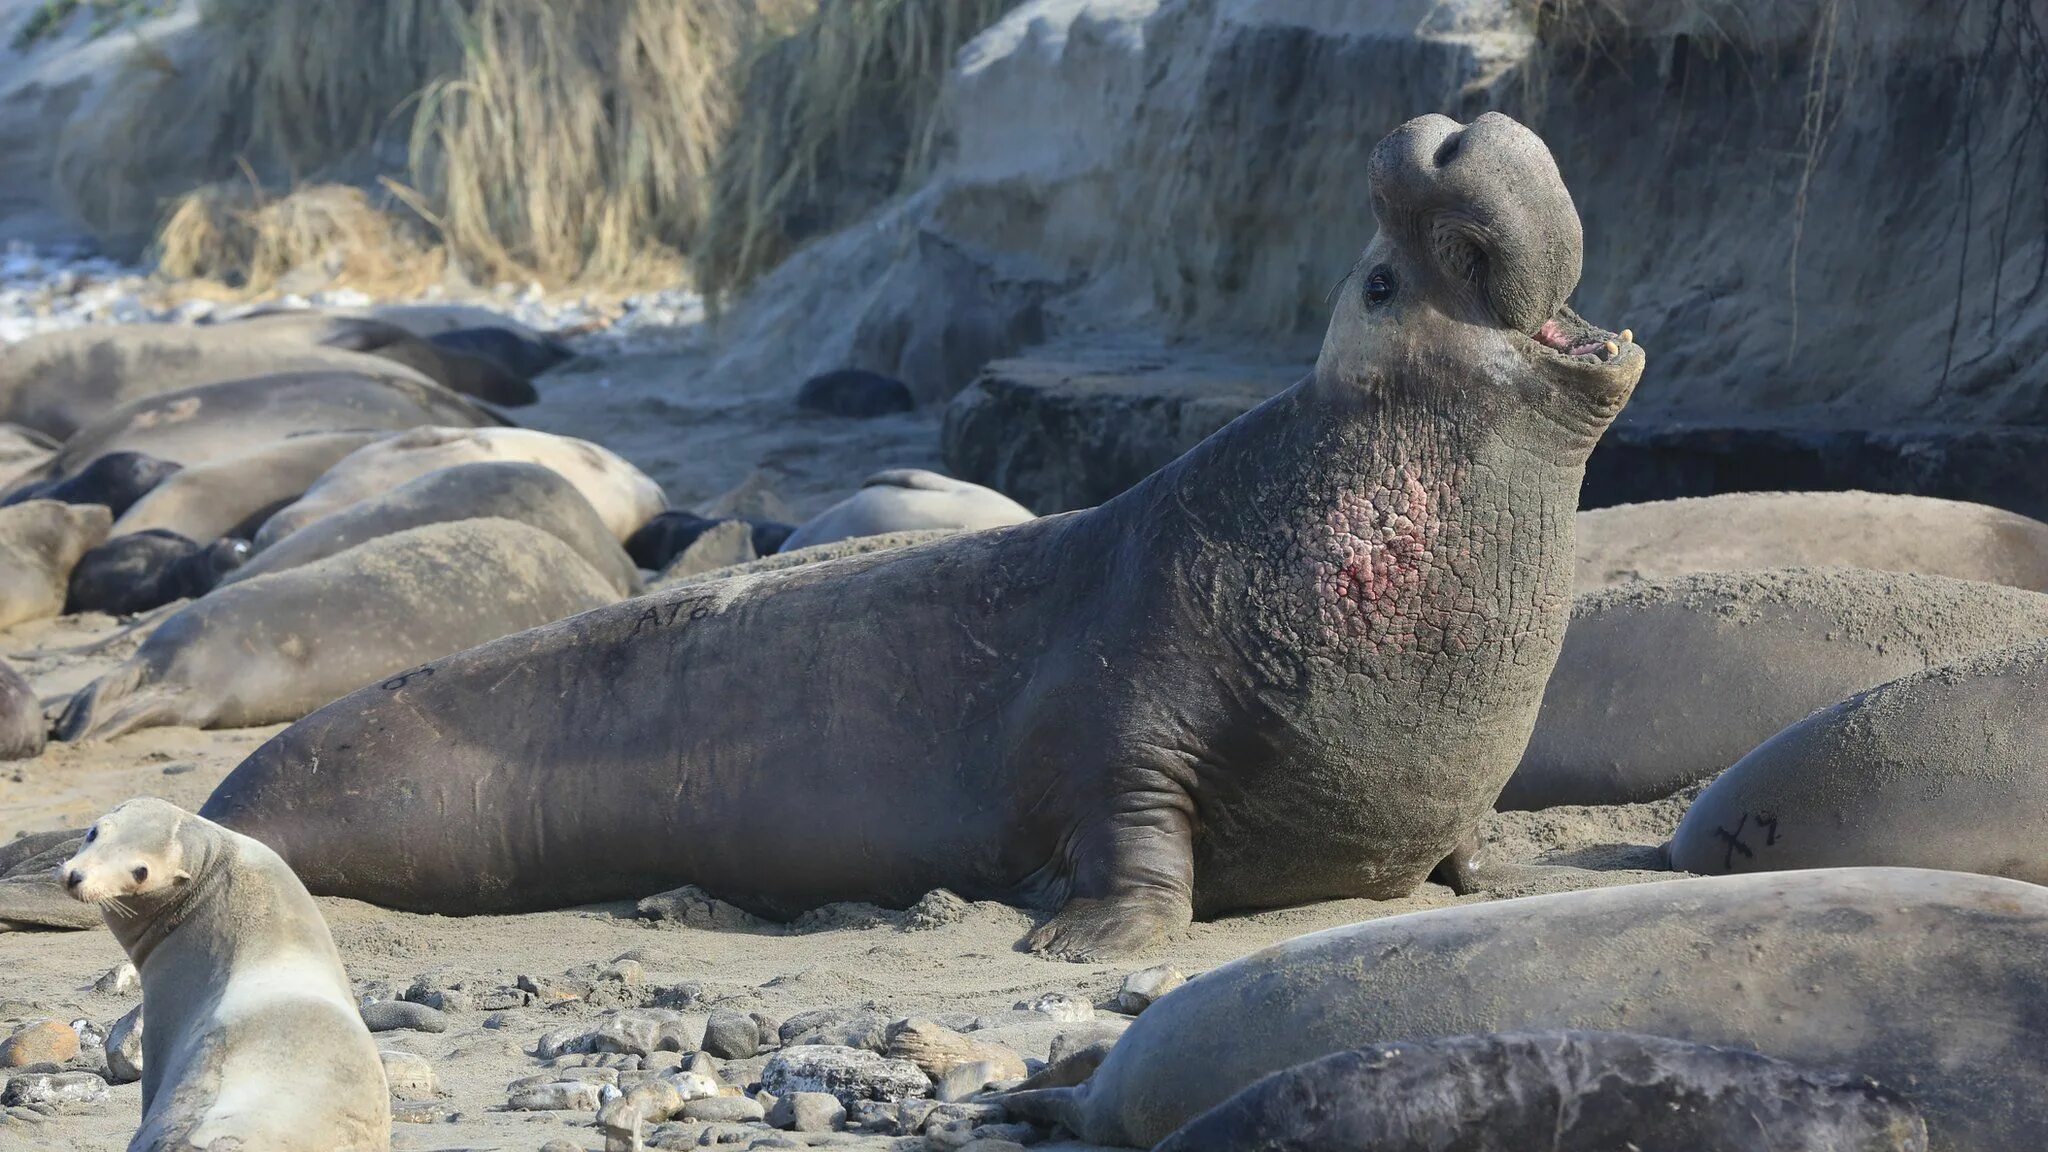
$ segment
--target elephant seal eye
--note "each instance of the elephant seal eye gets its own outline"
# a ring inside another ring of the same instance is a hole
[[[97,826],[94,826],[89,829],[85,839],[85,843],[90,844],[97,840]]]
[[[1370,305],[1383,305],[1393,298],[1395,291],[1394,279],[1390,269],[1383,266],[1373,268],[1365,282],[1364,295]]]

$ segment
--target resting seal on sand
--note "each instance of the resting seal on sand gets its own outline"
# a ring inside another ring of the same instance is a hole
[[[164,619],[133,656],[77,693],[57,723],[56,736],[65,741],[109,737],[148,726],[243,727],[292,720],[364,684],[389,693],[409,682],[408,667],[618,600],[618,592],[563,542],[529,525],[494,519],[434,524],[380,538],[315,563],[219,589]]]
[[[104,506],[67,504],[55,501],[38,500],[0,509],[0,629],[25,621],[60,615],[64,608],[70,575],[82,556],[106,538],[112,517]]]
[[[165,481],[181,470],[181,465],[141,453],[122,451],[107,454],[92,461],[78,474],[12,492],[0,504],[11,505],[33,499],[44,499],[76,504],[97,504],[108,508],[113,516],[118,518]]]
[[[116,520],[111,535],[119,537],[155,529],[168,530],[198,541],[230,536],[248,540],[274,512],[297,498],[344,456],[388,434],[380,432],[349,432],[297,436],[261,444],[239,453],[182,470],[150,492]]]
[[[1899,1095],[1860,1076],[1799,1067],[1746,1051],[1617,1032],[1563,1031],[1445,1038],[1343,1051],[1274,1073],[1185,1124],[1153,1152],[1359,1152],[1534,1152],[1918,1152],[1927,1149],[1926,1125]]]
[[[129,1152],[181,1152],[198,1149],[280,1152],[382,1152],[390,1147],[389,1097],[378,1052],[355,1007],[353,991],[324,920],[302,885],[278,857],[263,845],[156,799],[136,799],[117,807],[94,823],[81,850],[58,870],[73,898],[100,906],[104,921],[140,973],[143,991],[142,1121]]]
[[[1670,881],[1483,903],[1385,918],[1295,938],[1208,972],[1154,1003],[1130,1026],[1094,1077],[1082,1086],[1013,1095],[1004,1102],[1012,1113],[1061,1122],[1092,1144],[1146,1147],[1265,1075],[1333,1052],[1396,1040],[1546,1029],[1620,1029],[1758,1052],[1811,1067],[1853,1070],[1900,1092],[1922,1113],[1935,1147],[1952,1152],[1994,1152],[2048,1144],[2048,889],[2003,879],[1910,869],[1840,870]]]
[[[1634,579],[1661,579],[1697,572],[1804,566],[1854,567],[1935,575],[2048,591],[2048,524],[1998,508],[1953,500],[1851,491],[1736,493],[1617,506],[1581,512],[1578,524],[1578,589],[1586,591]]]
[[[176,600],[198,598],[216,586],[225,575],[244,564],[250,552],[246,541],[220,538],[203,544],[168,530],[154,530],[113,538],[84,554],[70,574],[65,613],[100,612],[115,615],[128,615],[148,611]]]
[[[1674,867],[1710,874],[1860,865],[1901,865],[1983,873],[2048,885],[2048,769],[2041,752],[2048,744],[2048,641],[1976,654],[1951,664],[1909,674],[1799,721],[1742,758],[1695,799],[1666,850]]]
[[[1377,146],[1370,171],[1382,228],[1344,288],[1316,372],[1103,507],[907,549],[665,591],[435,662],[433,675],[342,699],[258,749],[214,792],[206,812],[275,846],[314,890],[405,908],[454,912],[546,908],[696,884],[751,911],[786,916],[834,900],[908,905],[933,888],[1058,910],[1028,945],[1072,957],[1128,953],[1203,917],[1235,909],[1411,892],[1478,822],[1525,744],[1568,611],[1573,512],[1585,458],[1640,376],[1644,357],[1563,307],[1580,269],[1581,229],[1542,141],[1506,116],[1486,115],[1467,128],[1439,115],[1410,122]],[[553,797],[545,821],[531,819],[539,794]]]
[[[0,760],[25,759],[39,755],[45,746],[47,726],[37,697],[31,687],[11,665],[0,660]]]
[[[1724,770],[1786,725],[1888,679],[1985,649],[2048,637],[2048,594],[1940,577],[1850,569],[1789,569],[1693,575],[1616,587],[1580,596],[1527,753],[1497,802],[1501,810],[1643,802],[1659,799]]]
[[[929,529],[973,531],[1022,523],[1033,518],[1033,512],[996,491],[925,470],[907,468],[882,471],[867,478],[860,490],[797,527],[783,542],[782,549],[794,550],[856,537]]]

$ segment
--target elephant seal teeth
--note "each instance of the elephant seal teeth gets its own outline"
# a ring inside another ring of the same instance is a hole
[[[1624,345],[1634,342],[1632,329],[1625,328],[1621,332],[1619,338],[1619,342]]]
[[[1606,358],[1610,360],[1618,356],[1620,350],[1618,345],[1613,341],[1606,341],[1603,346],[1606,353]]]

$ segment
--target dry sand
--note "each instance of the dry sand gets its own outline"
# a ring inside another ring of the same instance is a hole
[[[1291,936],[1349,922],[1461,902],[1433,884],[1398,902],[1346,901],[1197,924],[1146,956],[1120,964],[1075,964],[1036,958],[1014,947],[1030,925],[1028,914],[996,904],[971,905],[959,921],[920,931],[858,907],[838,906],[811,917],[816,930],[780,936],[651,925],[622,904],[538,915],[457,919],[390,912],[347,900],[319,901],[360,991],[390,996],[430,972],[489,989],[527,977],[552,978],[630,954],[645,967],[645,991],[628,997],[698,1010],[726,1007],[783,1017],[804,1009],[874,1007],[892,1015],[1000,1012],[1037,993],[1061,992],[1103,1002],[1130,972],[1166,962],[1192,974]],[[544,404],[518,413],[522,423],[590,438],[619,451],[661,481],[679,506],[717,495],[763,466],[794,515],[818,509],[882,466],[934,465],[936,412],[863,423],[794,414],[783,395],[745,397],[707,385],[683,385],[689,369],[672,354],[587,362],[543,380]],[[394,1149],[536,1149],[557,1138],[589,1150],[604,1146],[591,1114],[504,1112],[506,1082],[542,1070],[532,1051],[540,1034],[623,1005],[609,1002],[456,1013],[446,1033],[384,1032],[379,1044],[424,1055],[438,1073],[442,1094],[394,1128]],[[166,727],[78,748],[57,746],[36,760],[0,766],[0,840],[20,831],[83,825],[124,798],[149,793],[195,809],[238,760],[278,727],[214,732]],[[1502,896],[1659,878],[1655,848],[1678,823],[1680,803],[1506,814],[1488,822],[1489,887]],[[0,1036],[26,1020],[84,1018],[111,1025],[138,997],[93,992],[93,981],[124,958],[108,933],[94,932],[0,934]],[[30,623],[0,634],[0,647],[46,699],[76,688],[132,650],[132,642],[89,654],[67,651],[119,630],[106,616]],[[139,1086],[115,1086],[110,1103],[35,1125],[0,1121],[0,1145],[119,1152],[139,1118]],[[1017,1042],[1024,1056],[1043,1059],[1050,1029]]]

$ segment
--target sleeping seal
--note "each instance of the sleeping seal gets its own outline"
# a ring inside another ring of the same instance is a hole
[[[2048,637],[2048,595],[1942,577],[1848,569],[1790,569],[1730,573],[1702,573],[1581,594],[1527,754],[1497,801],[1501,810],[1647,802],[1717,774],[1791,722],[1888,679],[1983,649]]]
[[[84,554],[71,572],[65,606],[66,613],[99,612],[115,615],[128,615],[147,611],[178,600],[201,597],[247,560],[250,551],[246,540],[220,539],[203,544],[167,530],[155,529],[113,538]]]
[[[1863,1077],[1790,1065],[1752,1052],[1616,1032],[1562,1031],[1487,1035],[1380,1044],[1336,1053],[1270,1075],[1185,1124],[1153,1152],[1360,1152],[1532,1152],[1700,1152],[1925,1152],[1926,1124],[1898,1094]]]
[[[271,313],[223,325],[221,330],[243,337],[273,338],[365,353],[405,366],[449,390],[502,406],[520,406],[535,403],[539,396],[528,375],[518,373],[502,361],[475,354],[457,345],[423,338],[403,327],[370,317],[353,316],[322,309],[303,309]]]
[[[534,526],[563,541],[611,583],[619,596],[637,595],[641,589],[640,573],[580,492],[557,472],[537,464],[510,461],[463,464],[435,470],[384,493],[321,517],[277,541],[224,579],[232,584],[317,561],[372,539],[428,524],[469,519],[497,517]]]
[[[292,720],[366,683],[383,692],[407,684],[406,669],[465,648],[616,601],[619,594],[563,542],[528,525],[493,519],[429,525],[374,540],[319,562],[219,589],[167,617],[128,660],[86,686],[68,704],[55,729],[60,741],[106,738],[150,726],[243,727]]]
[[[73,504],[97,504],[107,507],[115,518],[120,517],[138,501],[181,470],[178,464],[141,453],[122,451],[100,456],[75,475],[11,492],[0,505],[11,505],[33,499],[55,500]]]
[[[183,469],[150,492],[116,520],[111,535],[117,537],[158,529],[167,530],[195,540],[212,540],[226,536],[248,540],[272,513],[296,499],[346,454],[388,435],[382,432],[345,432],[297,436],[258,445],[240,453]]]
[[[106,507],[39,500],[0,509],[0,627],[62,614],[70,577],[81,556],[105,539],[112,520]]]
[[[1059,1121],[1091,1144],[1147,1147],[1267,1074],[1338,1051],[1404,1039],[1550,1029],[1618,1029],[1752,1051],[1812,1067],[1854,1070],[1904,1094],[1924,1117],[1932,1146],[1948,1152],[1999,1152],[2048,1144],[2048,889],[2003,879],[1934,871],[1862,868],[1662,882],[1497,901],[1384,918],[1295,938],[1205,973],[1153,1004],[1132,1024],[1088,1083],[1013,1095],[1003,1101],[1012,1114]]]
[[[1938,575],[2048,592],[2048,523],[1986,505],[1926,497],[1850,491],[1737,493],[1615,506],[1579,513],[1578,590],[1586,591],[1634,579],[1658,580],[1698,571],[1724,571],[1799,566],[1848,567]]]
[[[527,429],[422,427],[373,443],[341,460],[299,499],[271,517],[253,539],[258,551],[324,516],[442,468],[479,461],[524,461],[548,467],[570,481],[592,506],[617,540],[623,541],[666,506],[666,498],[656,483],[615,453],[586,441]]]
[[[1477,825],[1525,745],[1569,609],[1573,513],[1586,457],[1641,375],[1642,350],[1581,321],[1563,303],[1578,279],[1582,234],[1569,196],[1542,141],[1506,116],[1485,115],[1466,128],[1440,115],[1410,122],[1376,147],[1370,172],[1383,227],[1344,286],[1316,371],[1101,508],[835,562],[672,589],[432,662],[433,674],[347,696],[266,743],[219,785],[205,811],[277,848],[314,890],[410,909],[463,913],[556,907],[695,884],[760,914],[788,916],[833,900],[908,905],[933,888],[1057,910],[1028,946],[1069,957],[1130,953],[1202,917],[1237,909],[1411,892]],[[1448,248],[1438,223],[1475,219],[1491,227]],[[546,821],[531,819],[538,794],[552,796]]]
[[[2041,756],[2048,743],[2048,641],[1974,654],[1954,663],[1912,673],[1804,718],[1743,757],[1695,799],[1666,850],[1674,868],[1708,874],[1862,865],[1895,865],[1977,872],[2048,885],[2048,769]]]
[[[385,1152],[390,1138],[389,1098],[378,1051],[356,1009],[353,990],[320,912],[288,867],[264,846],[157,799],[127,800],[94,823],[78,853],[60,867],[61,883],[76,900],[100,907],[104,921],[140,973],[143,993],[142,1121],[128,1152],[257,1152]]]
[[[920,469],[892,469],[868,477],[859,491],[801,524],[783,540],[781,548],[792,551],[854,537],[928,529],[979,530],[1021,523],[1034,518],[1030,510],[993,490]]]
[[[13,667],[0,660],[0,761],[32,758],[39,755],[45,746],[47,725],[38,699],[31,687]]]

